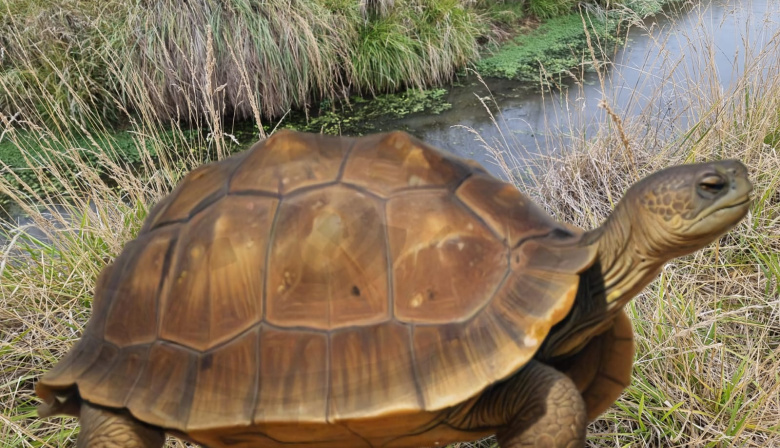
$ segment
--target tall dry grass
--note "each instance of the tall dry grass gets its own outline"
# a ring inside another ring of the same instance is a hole
[[[667,34],[644,28],[653,36],[635,76],[623,80],[615,74],[632,72],[618,60],[610,67],[588,59],[582,63],[600,67],[594,79],[596,93],[581,83],[574,83],[568,90],[547,96],[547,115],[553,117],[538,149],[522,147],[510,132],[491,139],[476,138],[506,175],[557,218],[590,229],[605,219],[628,187],[647,174],[670,165],[735,157],[748,165],[755,188],[755,200],[749,215],[733,230],[703,250],[667,264],[658,278],[626,307],[634,325],[637,346],[633,382],[616,404],[590,426],[589,447],[780,447],[780,204],[780,20],[780,5],[769,4],[767,12],[734,29],[735,55],[718,47],[711,30],[729,29],[710,17],[707,2],[685,5],[688,26]],[[752,9],[753,1],[727,5],[732,14]],[[537,152],[533,161],[520,160],[512,154]],[[494,123],[501,129],[513,128],[497,114]],[[585,108],[601,110],[591,119],[581,113]],[[488,102],[483,103],[487,111],[495,108]]]
[[[40,2],[33,0],[0,0],[0,113],[41,116],[48,127],[59,125],[53,101],[81,118],[79,125],[88,126],[90,112],[78,107],[83,102],[103,119],[121,123],[129,114],[148,107],[162,119],[195,123],[216,112],[236,121],[257,116],[274,120],[293,108],[309,108],[324,100],[344,99],[350,95],[392,92],[405,87],[424,88],[451,80],[456,71],[479,56],[478,40],[488,29],[488,21],[474,9],[459,0],[410,0],[358,2],[341,0],[236,0],[225,2],[214,0],[171,1],[167,0],[120,1],[64,0]],[[35,92],[43,87],[47,97],[39,102]]]
[[[542,144],[553,154],[538,156],[529,172],[512,156],[517,148],[511,134],[482,143],[529,194],[558,218],[590,229],[604,219],[627,186],[649,172],[671,164],[714,158],[738,157],[749,166],[756,186],[756,201],[749,216],[732,232],[705,250],[668,264],[657,281],[632,302],[628,309],[635,326],[638,349],[632,387],[591,428],[590,447],[780,447],[780,357],[780,147],[780,35],[740,56],[745,69],[725,90],[718,87],[714,44],[701,38],[704,19],[681,39],[701,61],[685,63],[664,50],[673,46],[667,37],[655,39],[664,70],[650,70],[633,92],[653,98],[677,98],[672,114],[661,116],[653,106],[618,105],[619,83],[609,78],[610,68],[599,65],[599,82],[605,103],[621,121],[619,127],[606,110],[591,124],[582,114],[583,85],[577,85],[561,98],[548,104],[558,114]],[[51,148],[44,163],[31,163],[31,171],[45,183],[53,173],[63,184],[46,197],[30,189],[16,190],[0,179],[0,192],[14,196],[37,229],[4,224],[5,243],[0,256],[0,445],[12,447],[73,447],[77,427],[74,418],[37,420],[32,389],[35,379],[60,359],[78,337],[90,313],[91,293],[97,273],[136,232],[150,205],[167,193],[184,172],[208,160],[223,157],[230,138],[223,133],[218,113],[207,114],[199,123],[212,137],[199,143],[207,151],[188,150],[192,142],[181,129],[169,130],[157,117],[154,105],[140,97],[138,117],[129,124],[144,162],[139,173],[117,163],[99,150],[105,147],[101,115],[76,95],[73,104],[85,112],[77,118],[41,84],[28,93],[44,99],[53,122],[47,127],[28,122],[37,146]],[[95,151],[109,172],[109,179],[97,177],[81,155]],[[203,83],[204,104],[220,104],[224,91],[219,83]],[[25,149],[27,144],[5,116],[0,133]],[[173,145],[183,146],[186,159],[173,158],[168,150]],[[75,126],[93,143],[84,145],[68,130]],[[107,61],[112,74],[118,74],[125,68],[120,61]],[[206,70],[218,70],[214,59],[205,59]],[[53,73],[66,84],[66,73]],[[146,80],[130,78],[140,88]],[[68,151],[53,151],[54,142]],[[185,446],[171,439],[169,446]],[[76,169],[78,177],[63,172]],[[259,107],[252,113],[260,121]]]

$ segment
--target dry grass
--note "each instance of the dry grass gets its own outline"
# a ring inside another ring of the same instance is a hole
[[[196,122],[215,112],[239,120],[259,115],[268,119],[280,117],[291,108],[308,108],[324,100],[342,99],[353,94],[384,93],[408,86],[422,88],[449,80],[459,68],[478,57],[478,41],[489,26],[482,16],[459,0],[411,0],[358,2],[341,0],[238,0],[226,2],[211,0],[174,1],[168,0],[146,0],[138,2],[79,0],[0,0],[0,112],[11,115],[19,111],[27,121],[30,115],[41,115],[46,126],[58,125],[58,115],[48,107],[71,108],[70,113],[79,117],[78,124],[85,127],[94,111],[104,120],[120,121],[139,108],[151,108],[160,118]],[[203,68],[213,60],[214,71],[206,72]],[[86,101],[89,111],[77,106]]]
[[[707,249],[668,264],[658,280],[631,303],[628,310],[634,321],[638,347],[633,385],[591,428],[590,447],[755,447],[780,446],[780,245],[780,149],[776,137],[780,133],[780,35],[742,56],[747,69],[727,90],[716,87],[711,43],[695,39],[698,30],[692,29],[689,44],[704,63],[691,66],[669,58],[663,65],[674,69],[655,71],[644,80],[663,90],[664,97],[681,98],[673,115],[661,120],[652,106],[639,111],[615,106],[615,88],[602,67],[603,100],[622,121],[620,131],[606,110],[585,137],[578,85],[562,101],[549,103],[561,113],[550,129],[566,125],[572,129],[546,137],[545,147],[558,152],[538,158],[517,184],[558,218],[590,229],[604,219],[627,186],[649,172],[674,163],[737,156],[750,167],[758,196],[750,214],[737,228]],[[13,195],[40,229],[37,240],[28,229],[7,225],[3,231],[10,241],[0,256],[0,445],[11,447],[73,447],[77,421],[68,418],[39,420],[35,417],[34,380],[62,357],[78,336],[89,315],[92,285],[99,270],[136,232],[150,204],[169,191],[180,175],[205,160],[222,157],[226,142],[215,113],[200,123],[213,132],[208,153],[194,152],[187,160],[171,160],[164,148],[190,143],[179,129],[164,138],[152,104],[142,101],[138,119],[130,124],[146,163],[139,174],[104,159],[112,178],[123,188],[116,190],[92,172],[79,156],[85,151],[96,151],[100,145],[79,148],[73,135],[64,130],[81,121],[52,98],[46,112],[57,118],[49,128],[31,126],[40,147],[49,147],[54,139],[71,150],[51,153],[51,160],[33,171],[46,183],[47,173],[59,174],[66,189],[52,197],[41,197],[33,191],[12,191],[0,179],[0,192]],[[509,134],[502,140],[484,142],[509,173],[517,174],[519,166],[512,158],[513,140]],[[95,140],[100,139],[100,115],[75,97],[75,104],[85,111],[83,118],[99,130],[83,130]],[[204,104],[212,104],[225,94],[218,83],[206,83],[203,92]],[[0,117],[5,138],[22,142],[5,117]],[[58,172],[65,166],[74,166],[81,171],[75,179]],[[150,146],[158,150],[155,160],[147,150]],[[669,43],[660,39],[654,44],[663,49]],[[87,198],[76,187],[89,187]],[[216,66],[206,58],[209,71]],[[659,89],[647,93],[655,99]],[[173,441],[167,446],[185,446]]]
[[[589,447],[780,447],[780,212],[780,58],[780,28],[770,14],[765,20],[776,25],[760,46],[750,45],[746,31],[736,38],[746,45],[735,64],[743,64],[743,70],[722,89],[717,82],[716,49],[707,34],[704,11],[691,29],[680,30],[676,36],[686,49],[686,61],[673,53],[669,35],[655,40],[648,51],[659,59],[647,58],[644,75],[632,95],[646,94],[649,99],[664,98],[674,102],[671,110],[657,109],[657,101],[639,109],[640,102],[632,102],[619,111],[615,105],[622,86],[602,67],[598,76],[602,98],[590,98],[589,104],[603,106],[603,112],[590,124],[576,114],[583,107],[584,85],[578,84],[548,104],[561,118],[550,126],[537,159],[527,164],[512,157],[520,148],[510,134],[482,143],[507,176],[558,218],[588,229],[598,225],[610,212],[628,186],[649,173],[674,164],[725,158],[739,158],[749,167],[757,196],[750,214],[736,228],[705,249],[667,264],[659,278],[627,306],[634,323],[637,347],[633,382],[617,403],[590,426]]]

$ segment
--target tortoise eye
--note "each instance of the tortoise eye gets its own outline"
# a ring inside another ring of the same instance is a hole
[[[723,190],[726,186],[726,180],[722,176],[718,175],[708,175],[701,180],[699,184],[699,190],[704,193],[711,196],[716,194]]]

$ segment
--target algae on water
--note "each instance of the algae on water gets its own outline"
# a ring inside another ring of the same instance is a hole
[[[350,104],[343,102],[332,104],[328,102],[322,102],[318,115],[307,120],[303,117],[294,117],[286,124],[281,126],[282,128],[336,135],[344,134],[357,135],[374,131],[372,123],[382,119],[399,119],[414,113],[438,114],[450,108],[451,104],[446,101],[445,97],[447,93],[447,89],[435,89],[427,90],[409,89],[397,94],[385,94],[369,99],[357,96],[350,98]]]

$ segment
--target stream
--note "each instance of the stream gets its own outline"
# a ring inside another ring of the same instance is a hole
[[[446,99],[453,107],[437,115],[417,115],[377,124],[377,130],[383,131],[401,128],[434,145],[480,162],[495,175],[506,178],[495,164],[491,155],[475,137],[473,130],[488,144],[506,139],[510,142],[513,157],[522,165],[532,161],[537,155],[549,152],[548,137],[558,140],[558,135],[579,134],[580,129],[591,135],[605,112],[597,105],[604,98],[621,118],[644,111],[653,120],[656,127],[663,127],[675,110],[683,110],[692,98],[691,91],[703,87],[685,84],[687,71],[692,79],[697,79],[705,64],[715,64],[719,78],[711,82],[725,89],[743,72],[746,54],[763,46],[780,30],[780,3],[775,0],[714,0],[667,8],[666,12],[644,21],[646,29],[634,27],[628,32],[628,44],[619,50],[606,70],[605,91],[601,86],[596,73],[587,71],[580,86],[570,80],[563,89],[543,94],[512,81],[497,79],[484,80],[487,87],[472,78],[467,85],[451,88]],[[495,124],[479,99],[493,95],[493,99],[485,102],[497,119]],[[684,120],[675,123],[684,129],[686,124]],[[702,53],[709,48],[715,49],[713,54]],[[582,109],[576,113],[569,113],[570,109]]]
[[[479,162],[498,177],[507,178],[474,132],[491,146],[505,139],[510,140],[511,157],[521,165],[531,162],[536,156],[550,152],[550,143],[560,142],[559,136],[578,135],[583,129],[589,136],[602,120],[605,111],[597,105],[605,99],[620,117],[642,113],[653,121],[653,126],[663,132],[672,132],[670,116],[697,96],[685,93],[696,89],[727,88],[744,69],[746,55],[765,44],[780,28],[780,3],[775,0],[704,0],[690,4],[667,8],[666,13],[647,19],[644,28],[634,26],[628,34],[628,44],[618,51],[605,70],[606,77],[603,90],[596,72],[587,72],[582,82],[569,81],[562,89],[544,93],[518,82],[500,79],[485,79],[485,85],[472,76],[449,88],[445,100],[453,106],[438,114],[417,113],[398,119],[373,122],[376,132],[403,129],[433,145]],[[715,65],[718,75],[708,86],[685,84],[686,79],[699,79],[698,74],[706,64]],[[30,219],[12,214],[12,221],[17,225],[29,225]],[[41,233],[29,228],[27,232],[42,238]],[[686,125],[677,119],[675,125]]]

